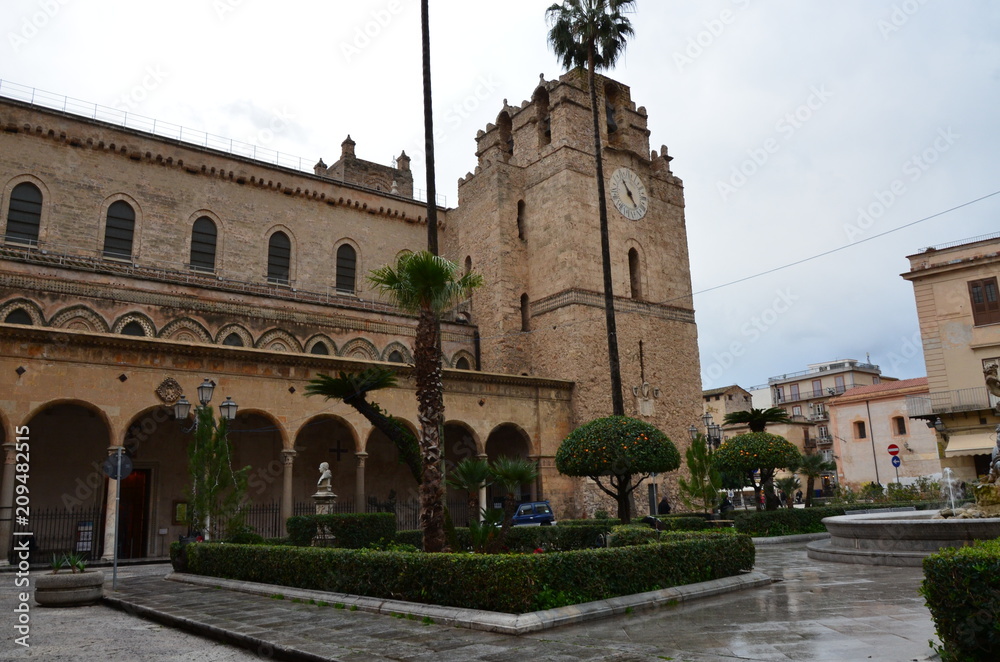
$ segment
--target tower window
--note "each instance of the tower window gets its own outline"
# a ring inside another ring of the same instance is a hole
[[[271,235],[268,246],[268,259],[267,280],[272,283],[285,285],[289,284],[290,276],[291,243],[287,235],[279,231]]]
[[[894,431],[896,435],[905,435],[907,434],[905,418],[901,417],[893,417],[893,425]]]
[[[518,238],[522,240],[525,240],[524,223],[525,204],[524,200],[519,200],[517,204],[517,215],[516,219]]]
[[[866,426],[864,421],[856,421],[854,424],[854,435],[856,439],[864,439],[867,437],[866,430]]]
[[[32,183],[26,182],[16,185],[11,192],[6,225],[5,241],[34,245],[38,244],[42,204],[42,195],[40,189]]]
[[[521,319],[521,328],[522,332],[526,332],[530,331],[530,312],[529,299],[527,294],[522,294],[520,299]]]
[[[126,202],[118,200],[108,207],[103,253],[105,257],[121,259],[130,259],[132,256],[135,219],[134,209]]]
[[[633,299],[641,300],[643,298],[642,293],[640,265],[639,255],[635,248],[631,248],[628,253],[628,260],[630,280],[631,295]]]
[[[356,251],[350,244],[343,244],[338,248],[336,258],[336,289],[340,292],[351,293],[355,293],[356,271]]]
[[[192,269],[214,271],[215,265],[217,238],[217,230],[214,222],[208,216],[202,216],[195,221],[192,230],[192,235],[190,257],[190,265]]]

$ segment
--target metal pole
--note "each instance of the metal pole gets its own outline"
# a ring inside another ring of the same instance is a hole
[[[873,454],[873,458],[876,480],[876,484],[881,485],[879,477],[875,447],[873,426],[872,426],[870,410],[870,404],[868,400],[866,400],[866,408],[868,415],[868,421],[869,435],[871,439]]]
[[[117,452],[116,494],[115,523],[115,533],[114,538],[115,544],[113,558],[113,591],[116,591],[119,539],[120,496],[122,465],[122,447],[118,447]]]

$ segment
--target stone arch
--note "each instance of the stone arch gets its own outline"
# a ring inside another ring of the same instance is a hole
[[[514,423],[507,422],[496,425],[488,436],[485,445],[486,452],[490,460],[503,456],[510,457],[530,458],[534,453],[530,437],[523,428]],[[522,488],[520,500],[530,500],[534,493],[534,485],[524,484]],[[495,504],[497,499],[503,497],[499,490],[488,489],[488,504]]]
[[[498,132],[498,145],[504,162],[507,162],[514,152],[514,142],[512,130],[512,120],[510,115],[506,110],[502,110],[498,115],[496,120],[496,124]]]
[[[40,307],[34,302],[28,299],[21,297],[7,300],[0,308],[0,322],[6,321],[7,317],[16,311],[23,311],[31,320],[31,325],[36,326],[45,326],[44,316]]]
[[[365,481],[366,509],[387,509],[392,502],[397,516],[397,526],[402,529],[418,527],[416,516],[418,511],[418,486],[407,466],[399,461],[399,453],[394,443],[375,427],[368,435],[365,445],[366,458],[365,463]],[[396,419],[412,432],[416,433],[409,421]]]
[[[408,347],[397,341],[395,341],[388,344],[382,352],[382,361],[389,361],[401,363],[412,364],[413,362],[413,357],[411,352]],[[402,359],[402,361],[394,361],[390,357],[394,352],[398,352]]]
[[[445,474],[452,470],[457,464],[466,459],[474,459],[482,454],[482,445],[479,435],[472,426],[462,421],[451,420],[444,423],[443,434],[443,455],[445,463]],[[465,491],[447,487],[447,503],[453,519],[457,525],[466,525],[469,520],[478,514],[477,510],[470,511],[468,503],[468,495]]]
[[[450,365],[453,369],[466,370],[476,370],[477,368],[476,360],[474,355],[466,350],[458,350],[452,357]],[[463,359],[467,362],[469,367],[460,367],[459,362]]]
[[[324,334],[317,334],[306,340],[304,347],[304,352],[317,355],[328,355],[332,356],[337,354],[337,350],[335,342],[328,336]],[[320,346],[325,347],[326,352],[321,350]]]
[[[345,343],[341,348],[339,355],[343,357],[375,361],[380,360],[380,355],[374,344],[363,338],[355,338]]]
[[[163,327],[157,336],[160,338],[184,342],[194,342],[208,344],[212,344],[212,339],[211,335],[205,327],[195,320],[188,318],[182,318],[172,321]]]
[[[141,327],[146,337],[156,337],[156,329],[151,319],[143,313],[135,312],[131,312],[120,316],[112,325],[112,333],[121,334],[127,325],[134,323]]]
[[[215,343],[220,345],[225,344],[225,340],[232,334],[236,334],[243,342],[243,347],[254,347],[254,341],[249,331],[241,325],[237,324],[229,324],[220,328],[215,337]]]
[[[107,196],[101,204],[97,236],[95,239],[98,243],[97,248],[99,255],[103,253],[109,208],[116,202],[125,202],[131,207],[134,214],[134,222],[132,234],[131,256],[127,259],[136,260],[142,254],[142,241],[143,213],[142,208],[134,197],[122,192]]]
[[[281,329],[271,329],[260,336],[255,345],[256,348],[272,351],[285,352],[302,352],[302,347],[298,340],[290,333]]]
[[[110,328],[105,319],[93,310],[81,304],[70,306],[61,310],[50,319],[50,326],[59,328],[74,329],[102,333],[110,333]]]
[[[542,147],[551,143],[550,96],[545,86],[539,85],[536,89],[532,96],[532,101],[534,105],[539,147]]]
[[[340,503],[352,500],[354,495],[357,464],[356,455],[360,446],[360,436],[356,428],[346,419],[337,415],[324,413],[313,417],[304,422],[295,433],[295,451],[293,478],[293,502],[306,502],[316,490],[319,463],[327,461],[333,474],[332,487]]]
[[[0,226],[6,231],[11,195],[15,187],[23,183],[29,183],[35,185],[42,193],[42,202],[39,226],[38,244],[42,245],[46,239],[48,228],[49,213],[51,208],[51,201],[50,192],[44,181],[32,174],[22,174],[13,177],[7,181],[0,199]]]
[[[233,449],[233,467],[250,466],[247,496],[251,502],[259,504],[274,503],[281,500],[283,489],[282,478],[284,467],[281,451],[290,448],[289,438],[286,430],[275,416],[262,409],[240,407],[237,413],[236,419],[230,423],[228,435]]]

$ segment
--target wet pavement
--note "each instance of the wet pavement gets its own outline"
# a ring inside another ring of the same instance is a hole
[[[634,661],[672,660],[849,661],[878,660],[887,662],[937,659],[927,641],[935,638],[932,619],[917,591],[923,575],[919,568],[890,568],[813,561],[807,557],[804,543],[758,546],[757,569],[780,581],[771,585],[514,637],[359,611],[317,605],[162,580],[169,566],[148,566],[120,571],[116,598],[126,607],[124,612],[101,606],[64,610],[32,608],[32,649],[15,646],[12,625],[0,639],[0,659],[93,660],[103,659],[192,660],[295,659],[353,662],[389,660],[425,661],[501,661],[529,659],[534,662],[599,660]],[[12,574],[1,574],[0,609],[10,616],[15,605]],[[251,646],[246,652],[195,635],[206,634]],[[164,628],[140,617],[171,620],[174,629]]]

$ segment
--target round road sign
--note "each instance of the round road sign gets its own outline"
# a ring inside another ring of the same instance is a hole
[[[121,464],[121,471],[119,476],[119,458],[117,454],[106,458],[102,466],[103,472],[110,478],[116,480],[127,478],[131,473],[133,468],[132,460],[128,455],[122,454],[120,458]]]
[[[899,457],[894,455],[892,458],[892,465],[897,468],[901,465],[901,461]]]
[[[893,456],[899,455],[898,454],[900,449],[899,449],[898,445],[894,444],[890,444],[887,449],[889,454]]]

